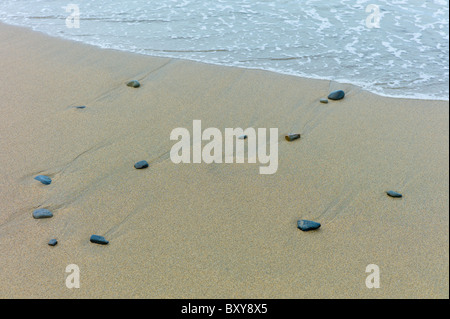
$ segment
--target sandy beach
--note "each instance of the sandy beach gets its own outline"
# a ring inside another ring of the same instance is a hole
[[[167,58],[160,58],[109,50],[47,36],[27,29],[0,24],[0,246],[0,298],[449,298],[449,102],[381,97],[349,84],[289,76],[265,71],[219,66]],[[278,128],[278,171],[271,175],[258,174],[259,164],[172,163],[169,153],[175,142],[170,140],[171,130],[180,127],[192,130],[193,120],[202,120],[202,128]],[[381,273],[379,289],[367,289],[365,282],[369,263],[378,265]],[[80,270],[80,289],[66,288],[66,266],[77,264]],[[299,218],[321,222],[319,230],[304,232],[296,228]],[[324,104],[318,101],[339,88],[345,91],[345,99]],[[35,220],[31,214],[40,207],[53,211],[53,218]],[[88,240],[93,233],[106,237],[109,245],[95,245]],[[301,134],[301,139],[288,143],[283,137],[290,132]],[[52,183],[45,186],[33,178],[38,175],[50,176]],[[140,160],[147,160],[150,167],[138,171],[133,165]],[[389,189],[403,193],[403,198],[395,199],[385,195]],[[124,84],[137,79],[142,87],[132,89]],[[53,237],[59,242],[53,248],[46,243]]]

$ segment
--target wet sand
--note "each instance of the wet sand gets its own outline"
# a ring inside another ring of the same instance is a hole
[[[100,49],[79,43],[52,38],[26,29],[0,24],[0,149],[0,298],[449,298],[449,101],[430,101],[381,97],[351,85],[289,76],[263,71],[216,66],[174,59],[152,57]],[[168,155],[174,142],[168,139],[173,128],[183,127],[191,131],[193,120],[202,120],[202,128],[278,128],[279,169],[272,175],[259,175],[259,164],[174,164]],[[365,284],[368,264],[377,264],[381,270],[380,289],[368,289]],[[80,289],[68,289],[65,284],[69,263],[80,267]],[[297,219],[315,220],[323,225],[318,230],[306,232],[297,229]],[[346,91],[345,99],[324,104],[318,101],[336,88]],[[53,218],[33,220],[32,212],[39,207],[53,211]],[[93,233],[109,239],[109,245],[95,245],[88,240]],[[44,185],[33,179],[37,174],[52,177],[51,185]],[[284,134],[301,133],[301,139],[287,143]],[[140,160],[148,160],[149,168],[137,170],[133,165]],[[386,192],[393,189],[405,195],[400,199],[389,198]],[[142,87],[135,89],[124,85],[129,80],[139,80]],[[59,241],[55,247],[46,245],[53,237]],[[85,109],[73,108],[85,104]]]

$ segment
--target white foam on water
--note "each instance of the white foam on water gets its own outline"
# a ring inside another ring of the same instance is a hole
[[[87,0],[80,1],[80,29],[68,29],[65,25],[67,0],[0,0],[0,21],[11,24],[25,26],[48,34],[107,48],[158,56],[185,59],[209,63],[256,69],[262,69],[290,75],[352,83],[372,92],[385,96],[448,100],[449,55],[448,14],[448,1],[396,0],[344,0],[329,2],[317,0],[292,1],[222,0],[217,1],[195,0],[113,0],[106,2]],[[366,11],[367,6],[375,2],[380,10],[380,28],[367,28],[366,21],[370,13]]]

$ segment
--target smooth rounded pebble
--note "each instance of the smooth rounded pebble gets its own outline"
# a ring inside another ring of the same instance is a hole
[[[237,138],[244,140],[242,139],[247,139],[248,136],[246,135],[241,135]]]
[[[85,106],[77,106],[74,108],[79,109],[83,109],[87,107]]]
[[[137,169],[143,169],[148,167],[149,166],[147,161],[143,160],[141,161],[140,161],[134,164],[134,167]]]
[[[50,218],[54,216],[53,215],[52,212],[47,209],[38,209],[33,212],[33,217],[36,219]]]
[[[140,87],[140,83],[136,80],[131,80],[133,81],[129,81],[126,85],[130,87],[136,88]]]
[[[337,90],[332,92],[328,95],[328,99],[335,100],[340,100],[344,98],[345,94],[346,93],[342,90]]]
[[[302,230],[302,231],[306,231],[318,229],[321,225],[322,224],[313,221],[305,220],[298,220],[297,224],[298,228]]]
[[[43,184],[47,185],[51,184],[52,181],[50,177],[42,175],[39,175],[34,178],[34,179],[41,182]]]
[[[391,190],[386,192],[388,196],[395,198],[401,198],[402,196],[403,195],[394,191]]]
[[[93,235],[90,237],[90,241],[93,243],[104,245],[108,244],[110,242],[108,241],[102,236],[97,235]]]
[[[329,102],[328,99],[323,98],[321,99],[320,100],[321,103],[325,103],[325,104]]]
[[[51,239],[48,243],[48,245],[53,246],[55,246],[57,244],[57,240],[55,239]]]
[[[300,138],[302,136],[299,134],[289,134],[285,136],[285,139],[288,141],[292,141]]]

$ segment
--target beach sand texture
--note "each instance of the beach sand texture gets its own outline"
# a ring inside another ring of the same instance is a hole
[[[369,93],[351,85],[289,76],[263,71],[224,67],[166,58],[159,58],[108,50],[50,37],[26,29],[0,24],[0,274],[0,298],[449,298],[449,102],[386,98]],[[259,164],[173,164],[168,152],[175,143],[169,139],[170,133],[176,127],[192,128],[192,120],[202,120],[202,128],[279,128],[279,167],[274,175],[259,175]],[[368,289],[365,284],[368,264],[377,264],[381,270],[380,289]],[[69,263],[80,267],[80,289],[68,289],[65,284]],[[310,219],[321,223],[321,229],[307,232],[297,229],[297,219]],[[346,92],[345,99],[322,104],[319,100],[338,88]],[[32,212],[39,207],[53,211],[53,218],[33,220]],[[93,233],[103,236],[109,241],[109,245],[95,245],[88,240]],[[52,177],[51,185],[44,185],[33,179],[37,174]],[[286,142],[284,134],[301,133],[301,140]],[[385,192],[392,189],[403,194],[401,199],[389,198]],[[150,167],[138,171],[133,164],[146,159]],[[124,84],[131,80],[139,80],[141,88],[131,88]],[[46,245],[53,237],[59,241],[55,248]],[[85,104],[85,109],[73,108]]]

